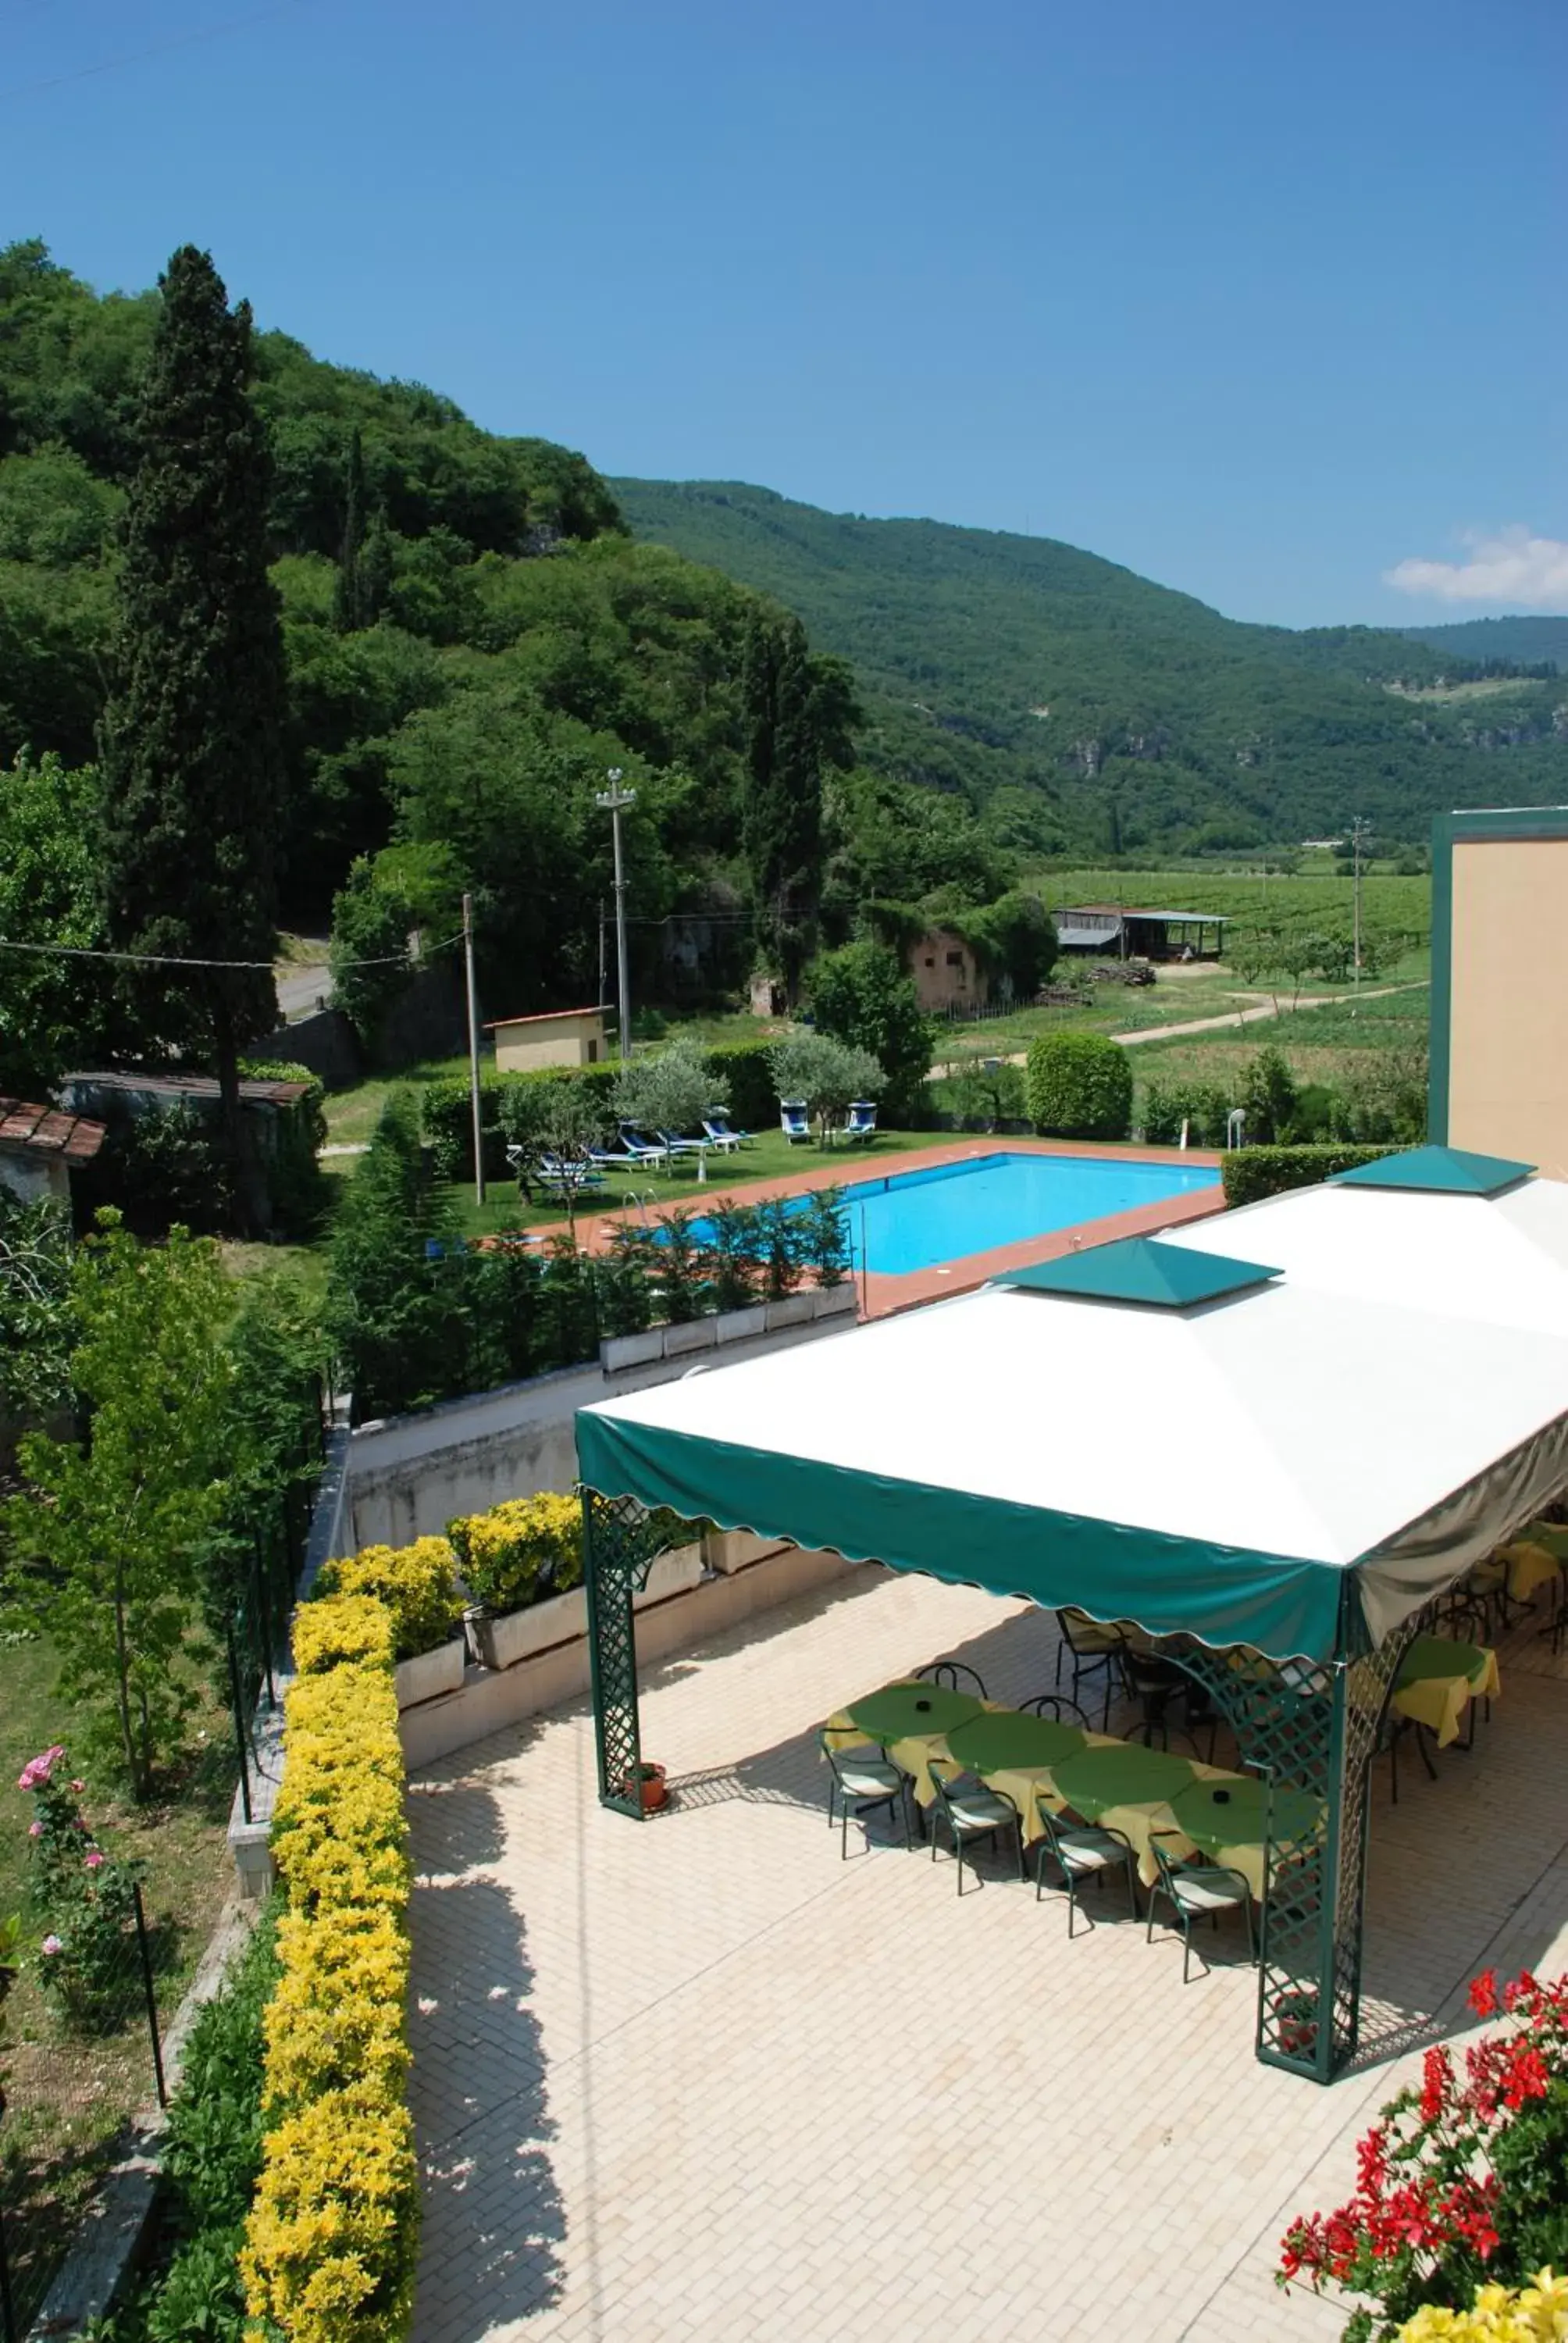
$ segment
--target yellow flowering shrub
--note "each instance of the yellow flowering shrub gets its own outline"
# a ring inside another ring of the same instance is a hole
[[[302,1604],[295,1622],[293,1639],[295,1663],[300,1675],[320,1674],[346,1662],[388,1665],[392,1654],[391,1619],[384,1604],[366,1595],[339,1595]]]
[[[404,2026],[409,1959],[406,1911],[408,1883],[402,1762],[392,1670],[393,1623],[383,1605],[357,1586],[314,1605],[296,1650],[304,1669],[285,1697],[285,1768],[273,1822],[273,1850],[287,1906],[277,1925],[278,1984],[264,2018],[264,2156],[241,2258],[251,2338],[269,2343],[403,2343],[410,2322],[418,2225],[417,2170],[404,2091],[409,2057]]]
[[[1401,2343],[1562,2343],[1568,2336],[1568,2277],[1554,2277],[1550,2269],[1543,2269],[1533,2285],[1518,2290],[1496,2285],[1483,2286],[1477,2292],[1473,2308],[1466,2312],[1434,2307],[1423,2308],[1400,2329]]]
[[[471,1597],[495,1614],[520,1610],[548,1595],[565,1592],[581,1583],[583,1573],[583,1523],[580,1500],[568,1493],[545,1492],[525,1498],[508,1500],[485,1513],[458,1518],[448,1523],[448,1536]]]
[[[435,1649],[456,1635],[461,1624],[462,1600],[457,1580],[453,1547],[446,1537],[429,1536],[398,1549],[377,1544],[360,1549],[354,1556],[332,1558],[323,1568],[316,1584],[320,1595],[368,1595],[384,1604],[391,1615],[395,1660],[403,1661]]]
[[[240,2263],[255,2338],[278,2334],[292,2343],[386,2343],[407,2335],[411,2313],[417,2231],[417,2173],[411,2122],[406,2107],[371,2088],[327,2092],[277,2125],[266,2137],[262,2170]]]

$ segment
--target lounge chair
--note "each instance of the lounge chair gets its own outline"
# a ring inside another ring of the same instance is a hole
[[[848,1121],[842,1127],[841,1135],[849,1141],[869,1142],[876,1134],[878,1111],[875,1101],[857,1101],[850,1103]]]
[[[807,1102],[803,1101],[780,1101],[780,1127],[788,1141],[793,1145],[797,1141],[809,1142],[810,1134]]]
[[[695,1155],[700,1164],[705,1160],[710,1142],[705,1138],[698,1139],[659,1130],[655,1135],[670,1159]]]
[[[702,1129],[709,1143],[719,1151],[725,1153],[736,1151],[744,1144],[752,1144],[752,1135],[748,1131],[733,1130],[727,1113],[719,1110],[714,1110],[703,1118]]]
[[[655,1170],[668,1164],[668,1150],[662,1142],[651,1140],[636,1126],[623,1121],[618,1127],[619,1155],[608,1158],[602,1154],[595,1156],[597,1161],[618,1161],[623,1168],[628,1160]]]

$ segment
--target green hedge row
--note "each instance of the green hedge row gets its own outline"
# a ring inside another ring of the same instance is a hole
[[[1396,1147],[1315,1144],[1293,1146],[1261,1146],[1224,1153],[1221,1168],[1226,1202],[1232,1207],[1251,1203],[1275,1194],[1321,1182],[1332,1176],[1401,1151]]]
[[[1131,1124],[1133,1086],[1131,1061],[1124,1049],[1108,1037],[1091,1033],[1058,1031],[1038,1035],[1029,1047],[1025,1073],[1028,1114],[1037,1131],[1081,1138],[1126,1139]]]
[[[508,1111],[508,1095],[548,1082],[588,1083],[602,1099],[607,1122],[612,1118],[612,1092],[619,1068],[614,1061],[587,1067],[489,1075],[480,1085],[481,1131],[486,1178],[499,1180],[507,1175],[506,1146],[514,1131]],[[433,1149],[436,1175],[444,1182],[473,1178],[472,1112],[469,1083],[459,1077],[431,1083],[423,1091],[421,1117],[424,1140]],[[777,1121],[778,1109],[767,1045],[757,1041],[714,1045],[703,1053],[709,1069],[727,1083],[730,1115],[739,1128],[766,1130]]]

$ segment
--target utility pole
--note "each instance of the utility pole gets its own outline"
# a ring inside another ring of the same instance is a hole
[[[607,976],[606,955],[606,924],[604,901],[601,896],[598,901],[598,974],[596,1004],[602,1008],[606,1001]]]
[[[1352,956],[1352,987],[1359,997],[1362,958],[1362,856],[1363,844],[1368,833],[1368,827],[1363,818],[1357,816],[1352,820],[1351,830],[1352,855],[1352,908],[1353,928]]]
[[[479,1032],[477,1018],[470,895],[463,894],[462,908],[469,1045],[472,1119],[475,1172],[476,1203],[482,1206],[486,1200],[482,1147],[482,1118],[479,1066]]]
[[[618,974],[618,1018],[619,1032],[619,1055],[623,1064],[630,1057],[630,1014],[625,896],[620,817],[622,810],[636,803],[636,791],[620,788],[623,769],[609,769],[607,773],[609,789],[596,793],[596,805],[611,813],[616,908]]]

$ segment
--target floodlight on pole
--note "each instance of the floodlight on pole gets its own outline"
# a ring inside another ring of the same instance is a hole
[[[611,814],[616,912],[618,973],[618,1015],[620,1059],[624,1061],[630,1056],[630,1014],[624,876],[620,817],[623,810],[636,803],[636,790],[621,789],[622,769],[608,769],[606,778],[610,787],[596,793],[595,805]]]

